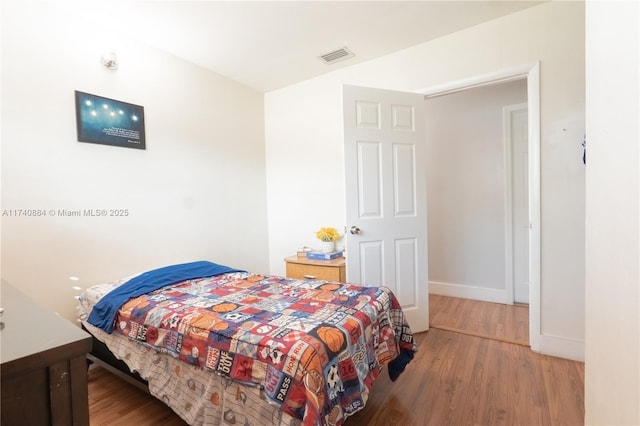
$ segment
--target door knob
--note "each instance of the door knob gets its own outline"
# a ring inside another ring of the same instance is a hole
[[[359,227],[355,226],[351,226],[350,231],[350,233],[354,235],[362,233]]]

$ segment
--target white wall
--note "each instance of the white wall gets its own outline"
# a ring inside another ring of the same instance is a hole
[[[117,34],[104,31],[91,22],[46,2],[17,1],[2,2],[2,212],[18,209],[128,209],[128,217],[2,217],[2,278],[71,320],[75,315],[74,284],[84,287],[167,264],[204,259],[250,270],[268,272],[263,102],[261,94],[208,71],[148,47],[117,38]],[[139,150],[76,142],[74,89],[144,106],[146,124],[147,150]],[[101,54],[114,46],[121,62],[118,71],[109,71],[100,64]],[[81,281],[71,282],[69,276],[78,276]]]
[[[586,40],[587,52],[586,73],[587,155],[586,196],[586,302],[585,423],[589,425],[640,425],[640,415],[640,167],[639,125],[640,111],[640,6],[637,2],[590,2],[586,5]]]
[[[368,62],[339,70],[265,95],[265,124],[271,273],[284,273],[284,258],[300,246],[314,244],[313,232],[321,225],[343,226],[345,218],[341,89],[343,84],[349,84],[407,91],[416,91],[541,61],[541,169],[542,213],[541,330],[544,337],[543,346],[546,352],[576,358],[583,357],[584,322],[584,167],[580,161],[581,149],[578,141],[571,141],[564,137],[563,128],[578,134],[584,133],[584,4],[580,2],[550,2]]]
[[[425,103],[427,160],[428,228],[430,293],[464,297],[471,297],[489,301],[508,302],[505,273],[505,221],[512,221],[505,207],[506,179],[503,125],[503,107],[527,102],[527,80],[522,79],[495,85],[479,87],[427,99]]]

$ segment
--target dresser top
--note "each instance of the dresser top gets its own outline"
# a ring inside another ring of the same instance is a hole
[[[290,263],[302,264],[307,265],[313,265],[335,267],[340,267],[345,266],[346,262],[345,258],[341,257],[330,260],[313,259],[309,259],[305,257],[296,256],[285,257],[285,262]]]
[[[67,320],[44,307],[37,304],[22,292],[6,282],[2,281],[0,288],[0,305],[4,310],[1,320],[0,339],[0,361],[4,369],[7,364],[30,356],[77,343],[81,343],[77,349],[81,352],[89,352],[91,344],[91,336]]]

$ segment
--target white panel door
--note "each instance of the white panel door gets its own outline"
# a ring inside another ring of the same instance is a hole
[[[428,301],[427,238],[424,109],[424,95],[414,93],[406,93],[352,86],[343,86],[347,227],[346,251],[347,259],[347,281],[370,286],[386,285],[394,292],[401,304],[413,332],[426,331],[429,325]]]

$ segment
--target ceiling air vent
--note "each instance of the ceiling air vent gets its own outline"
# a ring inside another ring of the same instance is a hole
[[[326,64],[330,64],[356,56],[344,46],[343,48],[321,55],[320,57]]]

